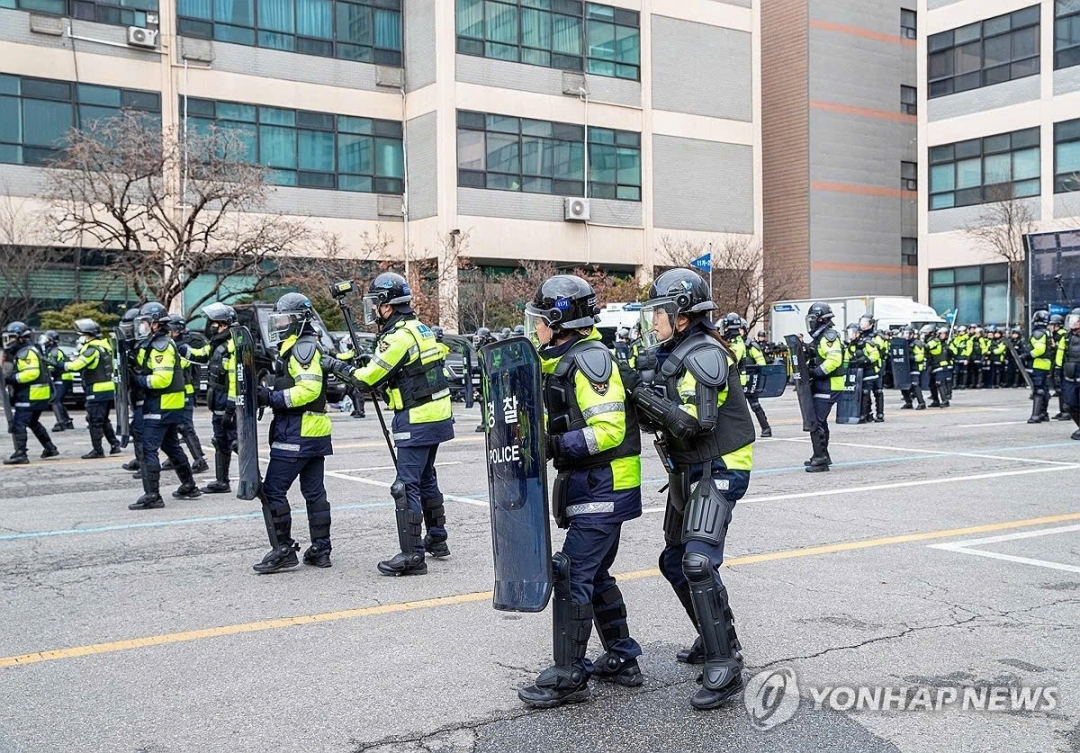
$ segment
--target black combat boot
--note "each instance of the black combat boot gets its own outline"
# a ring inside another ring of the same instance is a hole
[[[627,659],[614,651],[613,647],[617,641],[624,641],[630,638],[625,604],[621,591],[616,584],[602,592],[593,595],[593,610],[595,623],[605,650],[593,663],[595,676],[600,680],[629,687],[640,686],[644,680],[635,657]]]
[[[215,480],[203,487],[202,492],[212,494],[229,493],[231,489],[229,477],[229,473],[231,461],[231,453],[227,451],[223,451],[219,449],[215,455]]]
[[[181,481],[181,486],[171,495],[176,499],[194,499],[200,497],[202,493],[194,479],[191,467],[185,462],[182,467],[177,467],[176,472]]]
[[[312,543],[304,553],[303,558],[304,564],[320,568],[328,568],[332,566],[330,555],[332,548],[329,540],[322,540]]]
[[[159,488],[160,480],[160,473],[144,469],[142,473],[144,493],[136,502],[129,506],[129,510],[138,510],[157,509],[164,508],[165,504],[160,494]]]
[[[763,408],[758,404],[752,409],[760,425],[760,436],[763,438],[768,438],[772,437],[771,427]]]
[[[101,450],[97,449],[92,449],[92,450],[82,455],[81,459],[87,460],[94,459],[101,459],[106,457],[105,453]]]
[[[110,450],[109,455],[115,455],[122,453],[122,447],[120,443],[116,442],[110,446]]]
[[[24,429],[13,432],[14,453],[7,459],[3,461],[3,465],[24,465],[29,464],[27,449],[27,435]]]
[[[400,552],[388,560],[379,562],[377,567],[382,574],[391,576],[423,575],[427,573],[426,559],[422,550],[423,544],[422,534],[423,515],[412,512],[408,507],[403,486],[398,481],[391,488],[391,495],[395,498],[396,518],[398,529]]]
[[[1037,394],[1032,397],[1032,412],[1031,416],[1027,421],[1028,424],[1036,424],[1040,423],[1043,410],[1042,406],[1044,399],[1041,395]]]
[[[140,464],[139,459],[137,453],[132,459],[122,465],[121,468],[126,471],[136,471],[140,469]]]
[[[431,499],[423,499],[422,503],[425,526],[428,532],[423,539],[423,543],[426,553],[436,558],[445,558],[451,554],[444,534],[441,538],[436,538],[429,532],[434,528],[445,528],[445,515],[444,498],[441,494]]]
[[[822,472],[828,472],[830,469],[830,461],[827,455],[823,433],[819,430],[810,431],[810,436],[814,453],[806,466],[806,471],[811,473]]]
[[[702,553],[691,552],[684,555],[683,570],[689,582],[692,598],[700,627],[705,659],[701,680],[702,686],[691,699],[691,705],[698,710],[716,709],[743,689],[742,673],[743,665],[741,654],[736,647],[738,643],[725,587],[716,583],[715,575],[708,557]]]
[[[191,468],[192,472],[197,474],[204,473],[209,471],[209,466],[205,456],[200,456],[192,463]]]
[[[270,574],[298,566],[299,562],[296,554],[299,549],[299,544],[290,539],[286,539],[267,553],[261,561],[253,566],[254,571],[260,574]]]
[[[58,456],[60,453],[57,447],[50,441],[44,448],[40,456],[42,459],[46,459]]]

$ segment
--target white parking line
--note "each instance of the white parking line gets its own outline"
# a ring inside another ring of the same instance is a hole
[[[955,552],[1033,566],[1062,571],[1080,573],[1080,566],[1068,565],[1049,561],[1016,556],[973,548],[977,546],[1038,537],[1071,532],[1080,531],[1080,524],[1061,527],[975,539],[931,545],[928,548]]]
[[[384,466],[378,466],[358,468],[348,469],[335,469],[335,473],[363,473],[373,471],[396,470],[396,466],[392,465],[386,465]],[[435,462],[435,468],[443,467],[461,465],[463,461],[446,461],[444,462]]]
[[[985,423],[963,424],[957,425],[956,428],[966,428],[987,427],[1011,425],[1017,425],[1026,424],[1027,420],[1022,420],[1020,421],[1015,421],[993,422]]]
[[[1057,461],[1031,457],[1018,457],[976,452],[957,452],[939,449],[915,448],[842,442],[838,442],[830,440],[829,445],[833,446],[880,450],[920,454],[929,454],[942,456],[961,457],[1001,460],[1016,462],[1037,463],[1049,465],[1072,466],[1077,464],[1067,461]],[[809,443],[809,439],[787,438],[781,438],[774,441]]]
[[[1041,473],[1045,473],[1080,469],[1080,464],[1067,464],[1017,470],[949,477],[924,479],[886,484],[842,488],[787,494],[744,498],[739,504],[788,500],[856,494],[893,489],[972,481]],[[663,508],[648,508],[644,513],[662,512]]]
[[[389,482],[369,479],[336,471],[326,471],[325,475],[353,482],[389,489],[392,484]],[[478,500],[444,493],[443,496],[446,500],[458,502],[474,506],[487,508],[489,505],[487,501]]]

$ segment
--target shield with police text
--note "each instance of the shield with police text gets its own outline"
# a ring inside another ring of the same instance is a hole
[[[811,432],[816,424],[816,414],[814,409],[812,387],[806,348],[805,344],[795,335],[789,335],[785,337],[788,348],[795,388],[802,418],[803,426],[803,431]]]
[[[117,435],[122,447],[127,447],[131,436],[131,403],[129,367],[131,344],[113,333],[111,339],[115,356],[113,363],[113,380],[115,387],[115,404],[117,416]]]
[[[486,433],[487,464],[495,576],[493,607],[501,611],[538,612],[545,608],[552,592],[550,522],[546,468],[546,448],[541,370],[539,355],[530,340],[524,337],[512,337],[486,346],[481,350],[483,369],[483,417]]]
[[[1005,342],[1010,355],[1014,361],[1021,376],[1029,390],[1029,399],[1034,396],[1035,389],[1032,376],[1015,344],[1011,339],[1006,339]]]
[[[862,416],[862,405],[864,385],[864,368],[849,368],[845,377],[845,385],[837,403],[837,411],[836,424],[858,424]]]
[[[747,396],[759,399],[774,398],[784,395],[787,384],[787,370],[784,363],[772,363],[763,365],[753,364],[746,366],[747,383],[745,392]]]
[[[237,393],[236,398],[236,420],[237,426],[239,479],[237,497],[246,500],[252,500],[260,495],[261,479],[258,457],[258,441],[257,388],[253,337],[246,327],[234,326],[231,330],[235,351]]]
[[[0,381],[0,403],[2,406],[7,426],[7,433],[13,433],[13,411],[11,399],[6,379]],[[11,367],[6,361],[4,352],[0,350],[0,374],[4,377],[9,376],[11,372]]]
[[[904,390],[910,389],[912,381],[910,361],[910,343],[906,338],[896,337],[890,339],[889,356],[894,388]]]

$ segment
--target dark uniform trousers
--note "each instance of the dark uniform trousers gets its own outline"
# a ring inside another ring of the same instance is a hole
[[[291,510],[287,496],[289,488],[299,478],[301,491],[306,503],[311,543],[330,545],[331,512],[324,484],[324,470],[325,460],[324,456],[304,457],[279,457],[271,456],[263,483],[263,491],[267,505],[270,510],[279,541],[291,540]]]
[[[142,418],[143,472],[149,471],[151,475],[161,473],[159,449],[171,460],[175,469],[191,468],[180,444],[179,433],[179,423],[181,418],[179,414],[153,418],[146,416],[144,411]]]
[[[432,445],[404,446],[397,445],[397,479],[405,486],[405,495],[409,510],[418,516],[423,516],[424,502],[440,501],[442,496],[438,486],[435,464],[439,444]],[[448,537],[444,527],[428,527],[428,533],[434,541],[444,541]],[[416,551],[422,554],[425,550],[421,545]]]
[[[27,428],[32,432],[43,447],[49,447],[52,442],[45,428],[40,422],[40,418],[44,411],[39,409],[21,408],[17,406],[14,410],[12,426],[12,433],[17,436],[26,437]]]
[[[193,395],[187,395],[185,402],[185,406],[182,412],[182,418],[178,426],[178,430],[194,461],[204,457],[204,455],[198,435],[194,427],[193,419],[195,403],[195,399]]]
[[[819,431],[827,444],[831,435],[829,425],[829,416],[841,393],[830,393],[830,397],[819,397],[819,392],[815,389],[815,394],[812,400],[816,419],[815,430]]]
[[[237,445],[237,427],[235,410],[231,408],[225,411],[215,411],[212,416],[213,444],[217,452],[231,453]]]
[[[71,423],[71,419],[64,404],[67,391],[68,382],[63,380],[56,380],[52,382],[53,388],[53,396],[54,408],[58,422],[65,425]]]
[[[101,451],[101,437],[105,438],[111,446],[117,446],[119,443],[112,423],[109,419],[109,414],[114,401],[110,399],[101,399],[97,400],[87,400],[85,405],[87,422],[90,431],[91,439],[94,449]]]

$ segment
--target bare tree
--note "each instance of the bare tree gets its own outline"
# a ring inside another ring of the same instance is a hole
[[[711,252],[713,298],[722,313],[733,311],[744,317],[752,327],[762,320],[772,303],[790,297],[797,288],[798,274],[796,270],[774,270],[768,276],[764,274],[764,249],[754,238],[739,236],[728,236],[721,244],[707,244],[701,241],[677,240],[669,236],[662,236],[658,243],[658,254],[666,263],[655,269],[655,274],[674,267],[689,267],[691,261]]]
[[[249,161],[245,141],[225,130],[212,128],[205,134],[182,134],[175,128],[162,129],[143,115],[126,111],[114,117],[97,119],[69,133],[65,150],[48,173],[48,188],[59,240],[81,246],[89,242],[114,253],[113,271],[127,281],[142,299],[155,299],[170,307],[194,279],[205,275],[211,282],[198,300],[185,300],[187,314],[218,298],[230,279],[241,279],[252,296],[280,282],[279,265],[288,258],[318,256],[323,239],[306,221],[265,211],[269,191],[266,169]]]
[[[27,200],[13,197],[6,186],[0,186],[4,195],[0,201],[0,322],[31,319],[50,303],[40,297],[40,278],[42,273],[62,261],[66,253],[63,249],[56,249],[44,242],[44,231],[36,217],[26,206]]]
[[[460,270],[470,268],[468,253],[470,240],[468,232],[451,232],[437,237],[435,250],[427,250],[417,258],[410,254],[411,262],[406,276],[413,294],[413,309],[421,320],[429,323],[450,322],[460,322],[461,308],[460,293],[447,294],[459,288]]]
[[[975,245],[1008,264],[1011,288],[1019,303],[1019,312],[1011,312],[1011,301],[1007,302],[1010,310],[1010,320],[1014,313],[1022,312],[1025,304],[1026,252],[1025,236],[1035,231],[1036,209],[1030,200],[1016,197],[1010,184],[1002,184],[989,189],[992,202],[984,205],[976,220],[965,228],[964,232]]]

